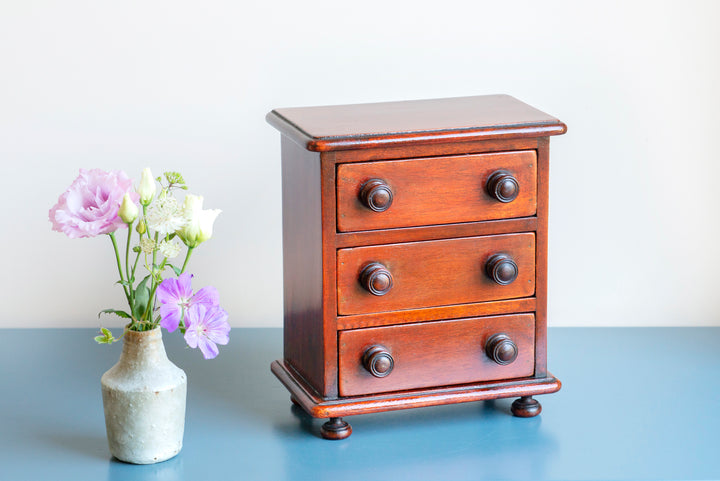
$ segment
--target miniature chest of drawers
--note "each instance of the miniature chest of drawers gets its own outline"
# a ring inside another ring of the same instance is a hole
[[[516,397],[511,412],[526,418],[540,413],[540,404],[531,396],[559,391],[561,383],[546,370],[547,249],[549,136],[565,133],[565,124],[507,95],[272,110],[266,119],[282,133],[283,252],[284,260],[284,357],[270,368],[291,393],[291,400],[315,418],[329,418],[320,431],[326,439],[343,439],[352,431],[344,416],[433,405]]]

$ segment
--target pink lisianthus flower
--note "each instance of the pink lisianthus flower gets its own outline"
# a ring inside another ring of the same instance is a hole
[[[185,340],[189,347],[194,348],[199,347],[205,359],[211,359],[216,357],[219,352],[217,344],[226,345],[229,341],[229,332],[231,328],[227,320],[228,316],[227,312],[218,306],[210,306],[206,304],[194,304],[188,309],[186,317],[186,332],[184,336]]]
[[[194,294],[191,286],[192,274],[186,273],[182,273],[177,279],[173,278],[164,279],[158,287],[156,291],[157,300],[161,303],[159,310],[161,318],[160,325],[170,332],[175,331],[178,327],[180,322],[187,313],[190,307],[196,304],[203,304],[209,307],[219,305],[219,295],[216,289],[211,286],[204,287]]]
[[[133,202],[137,202],[140,196],[132,189],[132,181],[123,171],[112,171],[108,172],[98,169],[86,170],[80,168],[80,174],[66,191],[59,198],[57,203],[49,212],[49,220],[53,223],[52,230],[65,233],[70,238],[94,237],[103,234],[108,234],[127,226],[118,214],[124,196],[127,192]]]

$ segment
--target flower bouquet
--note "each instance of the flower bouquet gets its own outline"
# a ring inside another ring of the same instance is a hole
[[[118,339],[105,327],[95,339],[98,343],[110,344],[123,338],[123,349],[119,362],[103,375],[102,384],[106,423],[111,453],[121,460],[142,464],[157,462],[170,458],[181,450],[184,426],[186,374],[167,359],[161,337],[161,327],[170,332],[179,330],[190,348],[199,348],[205,359],[218,356],[218,346],[229,342],[228,313],[220,307],[218,291],[209,285],[193,293],[191,285],[192,275],[186,272],[193,250],[212,237],[212,227],[221,210],[202,210],[202,196],[186,194],[182,203],[175,196],[188,188],[178,172],[166,172],[163,177],[153,178],[150,168],[143,171],[137,190],[123,171],[80,170],[80,174],[48,214],[54,229],[74,239],[107,235],[111,241],[121,286],[127,301],[127,309],[104,309],[97,315],[112,314],[128,320],[124,332]],[[119,248],[116,231],[128,229],[124,249]],[[185,246],[185,254],[181,266],[174,262]],[[144,276],[138,269],[142,263]]]

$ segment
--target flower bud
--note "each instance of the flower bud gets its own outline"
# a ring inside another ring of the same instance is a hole
[[[145,168],[142,173],[140,182],[139,186],[137,190],[140,196],[140,201],[143,206],[147,206],[151,203],[156,192],[156,184],[151,172],[150,168]]]
[[[147,230],[146,223],[144,219],[141,219],[136,226],[136,231],[140,234],[144,234]]]
[[[203,197],[189,194],[185,198],[183,208],[189,220],[188,224],[184,227],[176,232],[178,235],[188,247],[195,248],[201,243],[211,238],[213,231],[213,223],[221,211],[216,209],[202,210]]]
[[[126,193],[120,206],[118,214],[125,223],[130,224],[137,218],[139,211],[138,206],[131,200],[130,194]]]

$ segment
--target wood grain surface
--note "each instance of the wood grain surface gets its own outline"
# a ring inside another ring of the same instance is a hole
[[[339,333],[339,390],[341,397],[435,386],[441,386],[491,380],[516,378],[531,376],[534,371],[534,316],[530,314],[432,322],[344,331]],[[508,365],[498,365],[485,354],[485,346],[489,337],[500,333],[507,334],[518,347],[518,358]],[[394,358],[394,369],[387,377],[378,378],[371,375],[363,365],[362,358],[365,351],[375,345],[384,347]]]
[[[361,247],[337,250],[337,285],[338,315],[346,315],[457,304],[533,296],[535,289],[535,233],[520,233],[503,235]],[[382,263],[393,276],[393,288],[384,296],[376,296],[364,289],[358,279],[363,267],[372,262]],[[485,263],[493,254],[507,254],[514,259],[519,269],[518,277],[513,283],[503,286],[494,283],[485,272]]]
[[[337,216],[338,228],[340,232],[467,222],[533,216],[536,209],[536,153],[532,151],[524,151],[361,163],[344,164],[337,167]],[[359,196],[362,186],[370,179],[383,179],[393,192],[393,201],[385,212],[375,212],[364,205]],[[520,192],[517,198],[508,203],[501,202],[490,196],[486,189],[488,178],[497,170],[505,170],[513,174],[520,186]]]
[[[452,98],[363,104],[275,109],[266,116],[267,121],[283,133],[310,151],[327,151],[353,149],[361,149],[410,143],[422,143],[464,141],[499,138],[543,137],[565,133],[567,126],[558,120],[508,95],[490,95]]]

